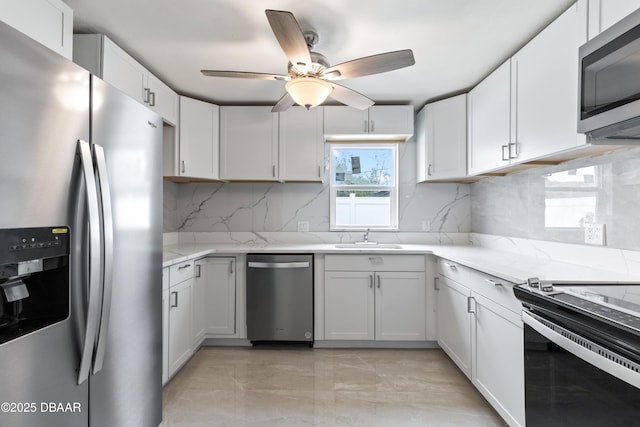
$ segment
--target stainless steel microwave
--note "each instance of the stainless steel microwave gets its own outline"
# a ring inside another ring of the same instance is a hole
[[[608,139],[615,140],[628,139],[640,141],[640,8],[579,48],[580,65],[578,115],[578,132],[585,133],[595,139]]]

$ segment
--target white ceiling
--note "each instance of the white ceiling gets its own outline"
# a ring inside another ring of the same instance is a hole
[[[382,74],[346,80],[340,82],[380,103],[410,103],[418,107],[428,101],[464,91],[472,87],[510,56],[570,5],[573,0],[249,0],[65,0],[74,10],[74,32],[103,32],[179,93],[221,104],[273,104],[284,94],[284,82],[206,77],[200,74],[201,68],[286,74],[287,60],[271,31],[264,10],[269,9],[293,11],[303,30],[314,29],[321,38],[315,50],[325,55],[332,64],[383,52],[409,48],[413,50],[416,62],[415,66]]]

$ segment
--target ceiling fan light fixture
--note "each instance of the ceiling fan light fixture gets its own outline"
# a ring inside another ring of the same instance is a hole
[[[285,87],[287,91],[296,104],[303,106],[308,109],[319,105],[323,103],[333,90],[333,86],[329,83],[321,79],[313,77],[298,77],[287,82]]]

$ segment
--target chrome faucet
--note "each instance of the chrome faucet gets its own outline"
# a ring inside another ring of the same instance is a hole
[[[363,238],[364,243],[368,243],[368,238],[370,229],[368,228],[367,228]]]

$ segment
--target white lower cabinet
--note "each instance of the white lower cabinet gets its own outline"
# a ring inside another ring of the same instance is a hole
[[[512,290],[513,284],[448,261],[440,260],[437,286],[438,298],[438,343],[454,362],[507,423],[511,426],[525,426],[523,327],[519,312],[520,303],[516,300]]]
[[[199,346],[205,336],[216,335],[233,335],[236,331],[236,270],[236,257],[209,257],[196,261],[195,266],[194,316],[194,335],[195,341]]]
[[[162,275],[162,384],[165,385],[169,378],[168,362],[169,358],[169,301],[170,297],[169,284],[169,268],[163,268]]]
[[[423,256],[349,256],[327,255],[325,259],[324,302],[325,315],[324,338],[329,340],[422,341],[426,339],[426,288]],[[377,266],[378,270],[361,271],[367,264],[370,268]]]
[[[472,342],[472,363],[471,376],[472,382],[489,402],[506,421],[512,426],[524,426],[525,420],[524,403],[523,328],[520,316],[513,312],[478,294],[473,294]]]
[[[437,294],[437,329],[438,343],[441,347],[467,377],[471,377],[471,318],[468,313],[467,308],[468,300],[472,292],[467,288],[440,275],[439,279],[439,288]]]
[[[169,292],[168,346],[168,377],[173,376],[182,365],[190,358],[193,353],[192,328],[192,296],[194,279],[193,276],[193,262],[184,262],[170,267],[169,276],[170,285]]]

